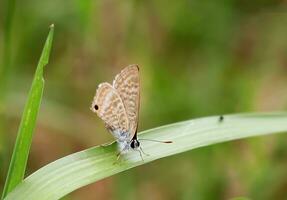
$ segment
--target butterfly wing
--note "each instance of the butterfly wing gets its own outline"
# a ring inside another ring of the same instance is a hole
[[[125,109],[124,103],[123,102],[117,91],[108,83],[104,83],[100,84],[96,92],[96,94],[92,103],[91,110],[97,114],[105,123],[106,124],[106,128],[118,139],[123,136],[125,136],[121,134],[128,134],[129,128],[129,123]],[[128,136],[125,137],[128,138]]]
[[[131,135],[130,134],[130,139],[132,139],[136,133],[138,124],[138,120],[140,95],[140,88],[139,71],[139,67],[136,65],[130,65],[124,69],[116,76],[114,81],[113,82],[113,87],[116,89],[122,100],[127,114],[127,117],[129,121],[129,128]]]

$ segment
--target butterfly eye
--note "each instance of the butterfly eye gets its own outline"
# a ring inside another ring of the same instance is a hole
[[[131,148],[134,148],[132,149],[137,148],[141,145],[140,144],[137,140],[132,140],[130,144]]]
[[[131,148],[133,148],[134,150],[135,146],[134,142],[133,140],[130,144]]]
[[[94,106],[95,110],[98,110],[99,109],[98,105],[96,105]]]

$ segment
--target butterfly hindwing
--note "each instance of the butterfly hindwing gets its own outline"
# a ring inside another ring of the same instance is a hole
[[[133,138],[134,134],[136,134],[138,124],[138,120],[140,95],[140,88],[139,71],[139,67],[136,65],[130,65],[124,69],[116,76],[114,81],[113,82],[113,86],[117,91],[124,105],[126,111],[127,117],[129,121],[130,139]]]
[[[118,139],[119,139],[119,132],[122,133],[128,133],[129,127],[129,122],[123,101],[117,91],[108,83],[104,83],[100,84],[96,92],[92,105],[91,110],[97,114],[105,123],[108,130],[110,130],[113,135]]]

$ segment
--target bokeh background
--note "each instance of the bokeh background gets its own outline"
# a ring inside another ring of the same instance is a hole
[[[50,24],[55,23],[55,33],[52,52],[49,65],[45,69],[45,87],[43,99],[28,163],[27,175],[55,160],[72,153],[113,140],[112,136],[105,130],[103,122],[90,111],[89,107],[98,84],[104,81],[111,82],[114,76],[125,66],[135,63],[139,64],[141,72],[141,104],[139,129],[144,130],[162,125],[192,118],[230,113],[286,110],[287,106],[287,0],[221,0],[143,1],[137,0],[117,1],[113,0],[97,1],[89,0],[51,1],[28,0],[24,1],[8,0],[0,0],[0,7],[0,137],[0,190],[2,190],[22,111],[32,79]],[[142,199],[168,200],[179,199],[229,199],[233,197],[243,196],[252,199],[287,199],[287,139],[285,133],[213,145],[156,161],[108,178],[75,191],[63,199],[67,200],[86,199],[118,199],[123,200]]]

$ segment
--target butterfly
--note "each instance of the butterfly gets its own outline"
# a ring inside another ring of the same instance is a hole
[[[123,155],[131,150],[138,150],[142,159],[142,150],[137,135],[139,114],[140,100],[140,86],[139,69],[138,65],[130,65],[123,69],[115,78],[112,85],[106,82],[102,83],[99,85],[95,95],[91,106],[91,110],[97,114],[105,123],[107,130],[115,137],[119,148],[118,159],[122,153]],[[164,143],[170,143],[170,141],[164,141]]]

